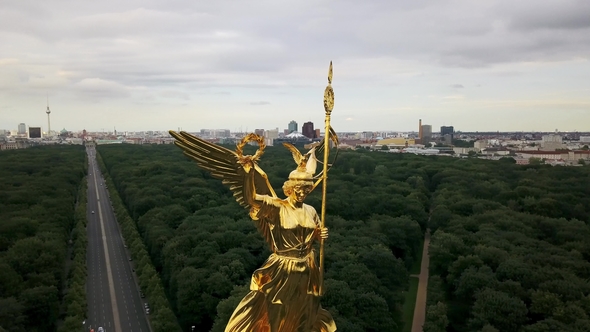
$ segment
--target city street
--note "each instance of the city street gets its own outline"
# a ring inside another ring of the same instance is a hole
[[[88,269],[87,289],[88,311],[88,318],[85,323],[85,330],[89,331],[92,327],[96,332],[102,326],[105,332],[150,332],[143,302],[132,272],[132,261],[120,233],[105,184],[100,171],[96,164],[94,147],[87,148],[89,164],[88,173],[88,204],[87,209],[88,223],[87,227],[88,241],[87,261]]]

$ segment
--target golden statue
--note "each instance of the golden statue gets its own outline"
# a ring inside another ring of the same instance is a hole
[[[330,115],[333,105],[333,91],[329,83],[325,93],[324,102],[326,113],[326,133],[324,141],[305,154],[301,154],[298,149],[287,143],[283,143],[292,153],[297,166],[282,187],[287,198],[279,199],[270,184],[266,174],[257,164],[265,148],[264,138],[250,133],[237,145],[236,152],[208,142],[185,132],[169,132],[176,139],[175,144],[183,149],[184,153],[196,161],[198,165],[229,186],[238,202],[250,210],[250,216],[273,251],[262,267],[256,270],[252,275],[249,292],[237,306],[226,327],[225,332],[336,332],[336,325],[330,313],[321,307],[320,300],[323,290],[323,242],[328,236],[328,230],[324,227],[326,182],[328,166],[329,139],[337,145],[338,139],[330,124]],[[323,180],[322,220],[313,207],[303,202],[307,195]],[[243,155],[243,147],[250,141],[258,142],[259,148],[253,156]],[[324,152],[323,171],[314,177],[317,161],[315,151]],[[316,264],[313,242],[320,241],[320,265]],[[331,84],[332,67],[330,63],[329,80]]]

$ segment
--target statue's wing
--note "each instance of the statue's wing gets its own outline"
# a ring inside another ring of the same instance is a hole
[[[183,131],[178,132],[172,131],[168,132],[176,139],[174,144],[181,148],[184,154],[196,161],[199,167],[209,172],[212,177],[222,180],[222,183],[228,186],[237,202],[242,206],[250,210],[250,215],[254,220],[257,227],[267,241],[272,245],[272,241],[267,223],[262,220],[258,220],[258,212],[260,209],[260,205],[255,199],[256,194],[272,196],[277,197],[269,182],[267,177],[263,170],[253,160],[244,164],[240,163],[240,157],[236,152],[215,144],[206,141],[188,133]]]
[[[207,171],[215,178],[222,180],[223,184],[228,185],[238,203],[246,208],[251,208],[255,203],[255,193],[277,197],[270,185],[265,173],[253,162],[248,165],[243,165],[239,162],[241,157],[235,152],[219,145],[208,142],[195,136],[183,131],[180,132],[170,131],[170,134],[177,140],[173,143],[178,146],[183,150],[184,154],[196,161],[198,166]]]
[[[301,153],[296,147],[289,143],[285,142],[283,142],[283,146],[285,146],[292,154],[294,160],[297,165],[300,165],[303,157]]]

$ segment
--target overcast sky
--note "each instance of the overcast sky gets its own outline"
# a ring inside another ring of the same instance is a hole
[[[456,130],[590,131],[590,0],[447,1],[441,0],[382,1],[230,0],[201,1],[185,0],[147,1],[125,0],[80,1],[76,0],[0,0],[0,129],[16,129],[19,122],[47,128],[46,99],[49,95],[52,130],[60,130],[150,130],[220,128],[239,130],[286,128],[289,121],[323,123],[323,96],[330,59],[334,62],[335,105],[331,121],[337,131],[388,130],[416,130],[419,117],[435,131],[442,125],[454,125]]]

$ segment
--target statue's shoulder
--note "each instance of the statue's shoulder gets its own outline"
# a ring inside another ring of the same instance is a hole
[[[306,210],[317,214],[316,209],[312,206],[308,204],[304,203],[303,204],[303,208]]]
[[[261,195],[262,201],[264,204],[270,206],[280,208],[280,207],[288,205],[288,203],[287,199],[282,199],[277,197],[273,197],[268,195]]]

